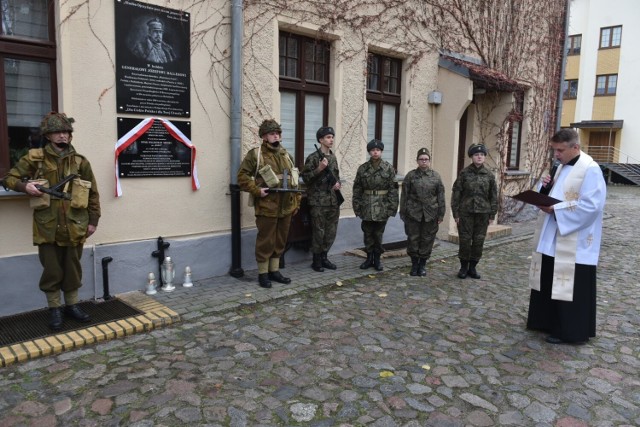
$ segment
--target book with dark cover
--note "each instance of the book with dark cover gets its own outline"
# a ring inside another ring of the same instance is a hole
[[[538,206],[551,206],[561,202],[561,201],[551,197],[532,190],[527,190],[511,197],[514,199],[533,205]]]

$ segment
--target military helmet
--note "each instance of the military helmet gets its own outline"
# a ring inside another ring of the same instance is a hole
[[[382,141],[376,139],[372,139],[367,145],[367,152],[369,152],[373,149],[376,148],[381,150],[382,152],[384,149],[384,145]]]
[[[331,135],[335,136],[335,132],[333,128],[331,127],[322,127],[320,128],[319,128],[316,134],[316,137],[319,142],[321,138],[322,138],[327,135]]]
[[[480,152],[486,155],[488,154],[488,150],[486,148],[484,144],[477,143],[471,145],[468,150],[468,156],[471,157],[475,154]]]
[[[67,117],[66,114],[52,111],[45,116],[42,120],[40,126],[41,134],[44,135],[56,132],[73,132],[72,124],[75,120],[71,117]]]
[[[262,123],[259,128],[259,136],[261,137],[266,134],[272,132],[276,131],[277,132],[282,133],[282,129],[279,123],[277,122],[273,119],[267,119],[262,122]]]

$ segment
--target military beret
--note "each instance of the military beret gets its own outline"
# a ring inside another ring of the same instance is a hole
[[[368,152],[376,148],[381,150],[382,152],[384,149],[384,145],[382,141],[376,139],[372,139],[367,145],[367,150]]]
[[[422,148],[418,150],[416,158],[417,159],[422,155],[426,155],[430,157],[431,157],[428,149],[426,148]]]
[[[331,135],[335,136],[335,132],[333,128],[331,127],[322,127],[320,128],[319,128],[316,134],[316,137],[319,142],[321,138],[322,138],[327,135]]]
[[[479,144],[474,144],[469,147],[468,152],[468,156],[471,157],[475,154],[478,153],[482,153],[486,155],[488,154],[488,152],[484,144],[481,144],[477,143]]]

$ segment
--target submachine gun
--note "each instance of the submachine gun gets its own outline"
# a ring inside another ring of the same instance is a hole
[[[338,181],[333,173],[328,166],[324,170],[324,175],[321,179],[322,181],[327,183],[330,189],[334,188],[333,187]],[[340,190],[334,190],[337,200],[339,207],[345,200]],[[326,156],[325,155],[317,145],[318,144],[314,144],[314,148],[315,147],[320,157],[321,162]]]
[[[64,186],[70,181],[74,179],[80,175],[75,174],[71,174],[65,177],[54,186],[49,188],[43,186],[39,184],[34,185],[36,188],[43,193],[49,194],[50,196],[61,199],[71,200],[71,194],[61,191]]]

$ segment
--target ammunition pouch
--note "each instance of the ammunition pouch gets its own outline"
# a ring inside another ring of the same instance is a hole
[[[265,165],[258,170],[258,174],[261,176],[265,183],[269,188],[274,188],[279,186],[279,180],[277,175],[275,174],[270,165]]]
[[[38,197],[30,197],[29,200],[30,207],[35,210],[41,210],[50,207],[50,195],[45,192],[42,196]],[[49,184],[48,180],[44,179],[37,179],[35,180],[30,180],[27,182],[39,185],[46,188],[49,188]]]
[[[83,180],[79,178],[75,178],[72,182],[72,187],[71,208],[84,209],[88,208],[89,193],[92,183],[89,181]]]
[[[293,167],[291,170],[291,182],[292,182],[291,186],[295,188],[297,188],[299,185],[299,170],[297,167]]]

